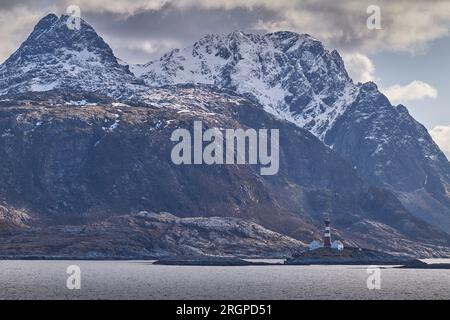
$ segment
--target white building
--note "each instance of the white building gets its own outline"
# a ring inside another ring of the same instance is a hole
[[[331,247],[333,249],[337,249],[338,251],[342,251],[344,248],[344,246],[342,242],[338,240],[334,241],[333,240]]]
[[[323,247],[323,244],[320,242],[315,240],[313,241],[309,244],[309,251],[310,251]]]
[[[309,251],[311,251],[324,247],[323,243],[315,240],[309,244]],[[333,241],[331,245],[331,249],[341,251],[344,249],[344,245],[341,241],[337,240],[335,241]]]

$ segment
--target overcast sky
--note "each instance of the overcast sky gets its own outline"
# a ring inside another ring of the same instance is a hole
[[[144,63],[156,58],[171,49],[189,45],[208,33],[228,33],[235,30],[256,33],[263,33],[284,30],[310,34],[324,42],[329,49],[338,49],[344,59],[352,77],[357,81],[374,81],[391,99],[394,104],[401,103],[406,105],[414,117],[430,129],[435,139],[450,154],[450,0],[400,0],[396,1],[356,0],[156,0],[40,0],[0,0],[0,63],[12,54],[29,34],[39,19],[51,12],[58,14],[65,13],[69,5],[79,5],[82,16],[110,45],[118,57],[130,63]],[[369,15],[366,9],[371,5],[377,5],[381,10],[381,29],[368,29],[366,22]]]

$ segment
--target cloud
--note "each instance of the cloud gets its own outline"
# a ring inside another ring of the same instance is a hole
[[[289,1],[275,1],[266,5],[278,13],[278,17],[268,20],[261,20],[258,25],[260,29],[268,31],[281,28],[301,32],[307,32],[324,41],[331,46],[340,49],[352,49],[359,52],[388,51],[407,51],[411,53],[420,53],[426,50],[428,43],[436,39],[448,36],[450,23],[450,2],[443,0],[430,1],[420,0],[409,1],[405,0],[390,1],[386,0],[356,0],[338,1],[316,0]],[[369,5],[378,5],[381,11],[381,29],[369,30],[366,25],[369,15],[366,11]]]
[[[395,85],[383,90],[384,94],[394,103],[404,103],[409,101],[422,99],[426,98],[430,98],[434,99],[437,98],[438,93],[436,89],[430,85],[424,82],[415,80],[410,83],[403,86],[399,85]]]
[[[450,158],[450,125],[448,126],[447,126],[439,125],[428,131],[433,139],[447,157],[449,160]]]
[[[66,13],[67,5],[73,3],[80,6],[82,18],[92,25],[99,34],[110,44],[117,56],[131,63],[144,63],[158,58],[169,50],[190,45],[205,35],[211,33],[228,33],[235,30],[243,30],[247,32],[259,32],[253,28],[259,19],[268,19],[274,16],[273,12],[262,7],[246,8],[237,7],[224,10],[218,7],[196,6],[183,1],[185,6],[181,7],[180,2],[168,1],[163,2],[151,1],[147,4],[142,0],[137,4],[131,3],[129,7],[126,6],[127,1],[121,0],[113,5],[104,1],[84,1],[70,0],[66,1],[48,1],[58,5],[53,6],[48,4],[41,7],[35,7],[36,1],[22,1],[22,7],[17,7],[12,1],[6,8],[3,2],[0,2],[0,14],[9,14],[12,20],[17,16],[25,17],[28,12],[35,13],[30,19],[31,23],[24,24],[16,23],[22,32],[11,32],[6,20],[0,18],[0,40],[2,44],[0,52],[0,63],[16,50],[25,39],[39,19],[49,12],[60,14]]]
[[[362,83],[370,81],[375,81],[375,67],[372,61],[367,56],[360,53],[343,53],[343,59],[345,63],[346,68],[351,78],[356,82],[362,82]]]
[[[118,57],[122,58],[123,56],[127,63],[136,63],[147,62],[152,57],[160,57],[162,53],[169,52],[171,49],[176,48],[181,46],[181,43],[176,41],[166,40],[157,40],[159,39],[152,40],[130,39],[127,41],[121,41],[113,37],[110,38],[110,35],[103,36],[107,43],[113,48]]]
[[[395,1],[385,0],[352,0],[340,1],[318,0],[220,0],[209,1],[199,0],[118,0],[114,1],[104,0],[49,0],[43,1],[21,0],[17,1],[5,0],[0,3],[0,10],[12,10],[18,6],[41,9],[39,11],[48,11],[49,7],[57,8],[59,13],[64,13],[67,7],[73,4],[78,5],[84,14],[109,14],[112,20],[125,19],[146,12],[158,12],[162,17],[168,13],[167,8],[181,13],[185,12],[181,28],[189,29],[200,23],[195,14],[191,16],[188,14],[198,10],[204,12],[204,18],[211,16],[219,19],[227,11],[253,12],[253,29],[268,32],[276,30],[289,30],[312,35],[334,48],[366,54],[381,51],[407,51],[413,53],[423,52],[431,41],[448,36],[450,32],[450,0],[399,0]],[[381,30],[369,30],[366,25],[368,7],[375,4],[381,8]],[[230,27],[244,28],[248,26],[237,19],[236,24],[215,26],[213,22],[209,27],[215,29],[219,28],[228,33]],[[259,9],[269,14],[260,15]],[[0,27],[5,24],[2,20]]]
[[[152,10],[159,10],[169,1],[157,0],[117,0],[113,1],[107,0],[66,0],[61,2],[65,3],[66,7],[70,5],[76,5],[80,7],[82,11],[99,13],[106,12],[122,15],[124,19],[125,18],[133,15],[140,12]]]
[[[324,42],[330,48],[336,48],[341,52],[356,52],[366,55],[381,51],[403,51],[415,54],[425,52],[431,41],[448,36],[450,31],[450,1],[444,0],[399,0],[395,1],[381,0],[352,0],[340,1],[318,0],[218,0],[211,1],[197,0],[119,0],[112,2],[108,0],[45,0],[41,1],[25,0],[1,0],[0,5],[0,42],[2,46],[0,53],[0,61],[13,52],[12,48],[25,39],[24,30],[31,31],[30,19],[37,23],[36,14],[41,16],[52,10],[59,14],[65,13],[68,6],[74,4],[80,6],[82,14],[94,27],[118,43],[131,37],[136,42],[141,40],[149,42],[153,47],[164,48],[164,44],[158,45],[158,41],[166,41],[188,45],[206,33],[227,33],[238,29],[246,31],[263,33],[281,30],[287,30],[303,33],[308,33]],[[377,4],[381,10],[381,30],[369,30],[366,25],[368,5]],[[132,48],[129,53],[132,59],[140,59],[142,55]],[[370,72],[356,76],[362,79],[370,79],[371,73]],[[121,47],[125,60],[128,51]],[[155,56],[163,52],[155,52]],[[4,14],[10,18],[4,19]],[[121,27],[112,27],[113,24]]]

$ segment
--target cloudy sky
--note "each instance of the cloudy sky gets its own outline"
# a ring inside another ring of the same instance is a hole
[[[323,41],[329,49],[337,48],[344,58],[347,68],[355,81],[375,81],[394,104],[405,104],[414,117],[426,126],[450,158],[450,1],[446,0],[330,0],[126,0],[40,0],[0,0],[0,62],[4,61],[28,35],[39,19],[49,12],[64,14],[70,5],[78,5],[82,15],[112,47],[118,57],[131,63],[147,62],[174,48],[186,46],[208,33],[228,33],[235,30],[258,33],[286,30],[309,34]],[[381,29],[369,29],[366,21],[373,13],[371,5],[380,7]]]

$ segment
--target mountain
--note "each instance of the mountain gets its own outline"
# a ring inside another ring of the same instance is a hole
[[[367,83],[361,86],[359,95],[355,101],[342,116],[336,122],[325,138],[325,142],[345,158],[350,160],[360,174],[373,184],[383,186],[394,191],[405,207],[418,217],[448,232],[450,224],[450,166],[448,160],[431,138],[426,128],[415,120],[402,105],[392,106],[386,97],[379,92],[375,84]]]
[[[144,65],[132,66],[131,70],[149,85],[156,86],[181,83],[197,83],[212,84],[221,88],[227,88],[254,99],[263,105],[265,110],[281,118],[286,119],[310,131],[318,137],[324,137],[335,121],[355,99],[358,93],[358,88],[354,86],[344,67],[344,64],[337,51],[329,52],[325,50],[321,42],[309,36],[288,32],[279,32],[262,36],[244,33],[236,31],[228,35],[208,35],[191,46],[181,50],[176,49],[166,54],[158,60]]]
[[[450,230],[450,164],[423,126],[413,119],[404,106],[393,106],[373,83],[355,84],[347,73],[343,61],[337,51],[328,51],[320,41],[309,36],[290,32],[279,32],[262,35],[246,34],[238,31],[227,35],[208,35],[187,48],[174,50],[149,63],[130,67],[133,72],[151,86],[182,83],[205,83],[232,90],[260,103],[267,112],[308,130],[351,163],[361,175],[371,183],[392,190],[409,210],[418,217],[446,231]]]
[[[52,226],[81,225],[108,222],[111,217],[132,214],[143,210],[169,212],[179,217],[233,217],[252,221],[266,228],[289,236],[306,243],[321,236],[323,213],[327,212],[333,217],[334,237],[367,247],[427,256],[443,253],[450,244],[450,237],[413,217],[389,191],[373,187],[366,183],[349,164],[307,131],[287,122],[276,119],[253,102],[230,91],[222,91],[210,86],[179,85],[153,89],[148,95],[146,105],[136,106],[97,100],[96,105],[80,105],[54,99],[64,93],[28,93],[25,100],[12,96],[10,100],[0,104],[0,158],[2,165],[0,172],[0,194],[10,217],[9,221],[19,221],[27,228],[32,228],[37,236]],[[271,176],[262,176],[257,165],[181,166],[173,163],[170,156],[174,143],[169,139],[174,129],[183,128],[193,131],[193,122],[201,119],[205,130],[212,127],[227,128],[280,128],[280,168],[278,174]],[[88,100],[82,95],[69,98],[74,101]],[[3,236],[2,241],[9,243],[11,236]],[[392,233],[387,237],[386,230]]]
[[[126,66],[117,60],[109,47],[85,21],[78,31],[68,29],[65,23],[68,17],[49,15],[40,21],[28,39],[0,68],[0,182],[0,235],[3,253],[18,250],[16,243],[33,243],[19,252],[25,256],[68,254],[72,249],[79,254],[109,256],[138,256],[137,252],[153,255],[159,252],[155,246],[170,248],[177,242],[205,254],[223,253],[226,247],[237,249],[236,243],[246,244],[245,256],[254,247],[253,256],[290,250],[321,237],[324,212],[331,215],[333,222],[333,237],[349,244],[425,257],[449,255],[450,235],[412,215],[398,199],[399,195],[409,196],[409,192],[372,179],[352,160],[357,144],[346,133],[358,134],[354,122],[365,120],[353,118],[361,108],[375,108],[380,102],[373,84],[353,85],[337,52],[328,53],[318,41],[310,37],[283,32],[265,36],[250,36],[238,33],[227,36],[236,43],[218,51],[206,42],[196,46],[210,56],[179,57],[181,50],[165,56],[160,65]],[[277,175],[262,176],[258,165],[175,165],[169,157],[174,144],[169,138],[176,128],[193,129],[193,122],[203,121],[204,128],[275,128],[280,130],[280,167]],[[432,166],[423,192],[444,208],[446,197],[438,198],[439,182],[446,166]],[[167,224],[176,224],[171,230],[150,219],[137,219],[135,214],[142,211],[169,213],[179,217]],[[260,58],[245,62],[258,39],[265,39],[260,49],[267,47],[266,55],[274,60]],[[401,108],[389,106],[405,117],[403,131],[423,129]],[[68,234],[87,246],[69,246],[65,238]],[[240,219],[239,227],[218,231],[221,224],[234,224],[233,219]],[[237,39],[252,38],[242,51]],[[216,238],[218,247],[208,247],[203,244]],[[287,56],[281,55],[275,44],[286,47]],[[249,238],[248,229],[264,230]],[[426,149],[412,149],[414,159]],[[195,224],[184,223],[186,218],[197,218]],[[288,98],[282,96],[288,86],[292,93]],[[271,76],[272,88],[266,84],[266,74]],[[150,68],[162,69],[157,78]],[[188,74],[207,83],[186,79]],[[213,65],[227,60],[222,69]],[[281,235],[291,237],[276,244]],[[199,62],[202,67],[197,75],[194,70]],[[289,102],[295,112],[281,104]],[[434,146],[424,135],[424,144]],[[428,164],[426,157],[417,166]],[[179,84],[175,82],[197,82],[193,84]],[[382,125],[373,122],[373,130]],[[112,246],[116,239],[120,250]],[[166,235],[156,230],[168,230]],[[281,234],[272,237],[270,231]],[[435,210],[438,220],[442,215]]]
[[[67,27],[68,16],[63,16],[59,18],[53,14],[49,14],[38,23],[31,34],[15,53],[0,66],[0,96],[4,95],[30,91],[41,92],[56,89],[80,90],[100,93],[118,98],[129,97],[134,91],[138,90],[140,81],[136,79],[127,66],[120,63],[113,53],[111,49],[89,24],[82,20],[80,30],[72,30]]]

